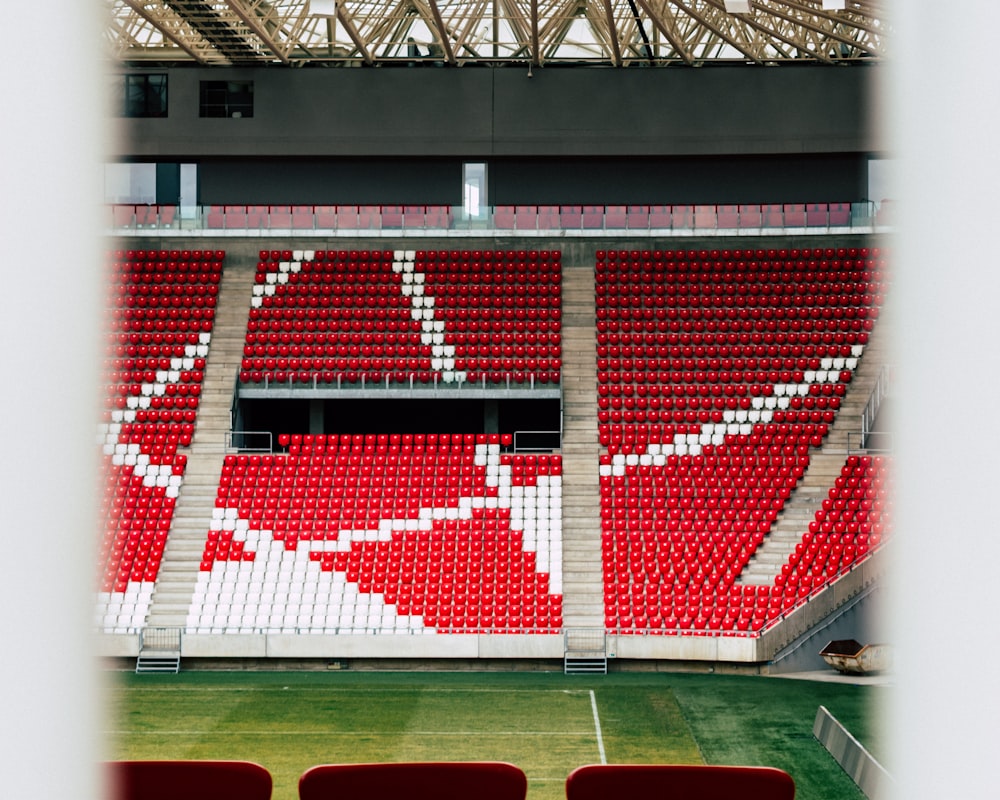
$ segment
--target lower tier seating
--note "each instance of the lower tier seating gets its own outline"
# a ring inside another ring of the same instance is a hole
[[[803,564],[795,558],[770,586],[744,585],[744,568],[766,542],[779,515],[809,467],[811,449],[822,446],[848,392],[875,323],[886,287],[882,253],[868,248],[598,251],[596,265],[598,404],[605,623],[608,629],[627,633],[682,632],[745,634],[759,631],[861,558],[872,544],[869,533],[848,530],[807,534],[837,537],[837,556]],[[816,520],[821,529],[840,523]]]
[[[769,585],[743,584],[743,569],[767,537],[776,517],[809,463],[807,457],[774,451],[769,455],[749,454],[750,446],[715,447],[706,455],[667,458],[643,452],[633,461],[620,455],[602,475],[602,553],[606,628],[621,633],[744,635],[758,632],[840,576],[881,543],[891,530],[890,478],[885,458],[850,455],[829,495],[779,573]]]
[[[110,253],[111,279],[107,305],[107,344],[102,374],[105,408],[96,439],[102,453],[101,539],[98,550],[98,600],[95,615],[99,628],[122,633],[144,624],[187,461],[181,450],[192,443],[225,252],[213,250],[132,250]]]
[[[207,534],[200,573],[186,628],[199,633],[529,633],[558,631],[562,624],[561,456],[557,455],[515,455],[502,452],[501,438],[482,435],[442,435],[431,438],[310,436],[308,442],[288,440],[288,454],[227,456],[220,479],[214,518]]]

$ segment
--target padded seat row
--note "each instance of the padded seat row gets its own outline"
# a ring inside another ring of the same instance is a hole
[[[828,559],[800,574],[787,565],[764,602],[748,605],[734,594],[741,573],[767,537],[773,523],[808,468],[811,448],[821,446],[851,385],[885,290],[883,253],[863,248],[777,249],[762,250],[607,251],[597,253],[598,337],[597,347],[601,517],[606,626],[614,631],[696,635],[754,635],[838,575],[846,550],[849,565],[870,552],[872,537],[839,545],[837,561]],[[857,510],[839,523],[843,531],[882,523]],[[698,603],[674,602],[681,595],[698,595]],[[816,527],[838,525],[831,518]]]
[[[136,630],[145,620],[188,459],[181,451],[192,443],[213,324],[216,293],[226,252],[220,250],[127,250],[109,254],[111,282],[108,295],[108,342],[102,374],[105,391],[105,408],[96,439],[103,456],[103,492],[100,502],[101,537],[97,552],[98,593],[94,619],[103,630],[121,632]]]
[[[298,780],[299,800],[326,800],[331,797],[365,797],[375,800],[394,800],[402,796],[433,797],[443,800],[462,800],[474,796],[482,800],[525,800],[529,779],[520,768],[507,762],[449,762],[322,764],[307,769]],[[746,800],[792,800],[795,793],[795,781],[783,770],[767,767],[644,765],[599,765],[578,767],[565,779],[566,800],[598,800],[615,795],[640,797],[666,793],[681,800],[699,797],[726,797],[738,794]],[[273,779],[267,769],[250,761],[121,761],[107,763],[108,781],[113,790],[113,800],[145,800],[162,797],[184,797],[190,800],[214,800],[219,797],[239,797],[245,800],[271,800]]]
[[[225,458],[212,520],[203,551],[198,589],[188,615],[188,630],[218,633],[260,631],[390,634],[500,632],[537,633],[557,630],[561,625],[561,457],[557,454],[528,456],[500,452],[512,439],[501,434],[339,435],[282,434],[278,443],[289,452],[264,455],[235,455]]]
[[[519,252],[496,251],[488,257],[495,266],[488,283],[478,283],[474,273],[418,269],[415,251],[356,251],[328,260],[330,251],[261,251],[254,286],[240,378],[245,383],[275,382],[340,384],[367,383],[513,383],[527,385],[558,382],[561,368],[558,351],[519,355],[507,339],[518,336],[547,337],[546,346],[559,348],[560,309],[557,253],[528,251],[526,260],[504,266],[506,256],[521,257]],[[348,347],[348,354],[325,352],[301,357],[267,352],[267,347],[284,334],[322,336],[326,347]],[[350,352],[360,335],[364,346],[375,347],[375,337],[381,337],[382,355]],[[441,251],[442,257],[458,261],[461,251]],[[263,353],[257,351],[262,334],[266,334]],[[485,260],[489,251],[471,251]]]

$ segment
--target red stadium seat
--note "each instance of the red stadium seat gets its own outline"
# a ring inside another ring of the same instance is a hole
[[[695,207],[690,205],[675,205],[671,207],[671,224],[674,229],[685,229],[693,227],[695,223]]]
[[[515,228],[518,230],[536,230],[538,226],[538,213],[537,206],[531,205],[520,205],[515,207]]]
[[[312,767],[301,776],[299,783],[299,800],[331,800],[335,798],[364,798],[368,800],[468,800],[524,800],[527,792],[527,779],[520,767],[504,762],[414,762],[409,763],[331,764]]]
[[[627,208],[627,228],[632,229],[645,230],[650,227],[650,208],[646,205],[629,205]]]
[[[739,228],[756,228],[761,227],[762,218],[761,211],[761,206],[757,204],[746,204],[738,206],[739,222]]]
[[[718,225],[718,219],[716,207],[712,205],[696,205],[694,208],[694,227],[701,228],[715,229]]]
[[[273,229],[277,228],[284,229],[292,227],[292,208],[288,205],[273,205],[268,207],[268,219],[269,227]]]
[[[400,228],[403,224],[403,207],[398,205],[382,205],[381,210],[382,228]]]
[[[670,211],[670,206],[649,206],[649,228],[669,228],[671,224]]]
[[[795,800],[795,781],[784,771],[769,767],[699,765],[608,765],[585,765],[572,771],[566,781],[566,800],[606,800],[610,798],[668,798],[675,800]]]
[[[627,207],[623,205],[610,205],[605,208],[605,215],[604,224],[606,229],[621,229],[627,227],[628,216]]]
[[[582,206],[560,206],[559,211],[560,228],[569,230],[578,229],[582,226]]]
[[[738,228],[740,223],[739,206],[733,205],[720,205],[718,208],[718,228],[723,229],[729,229]]]
[[[549,205],[541,205],[537,207],[537,225],[539,230],[559,230],[561,227],[560,214],[560,210],[559,206]]]
[[[783,209],[784,227],[804,227],[806,224],[806,208],[805,204],[784,204]]]
[[[604,223],[604,206],[589,205],[583,207],[582,216],[582,224],[583,228],[592,229],[599,229],[603,227]]]
[[[315,219],[313,206],[306,206],[301,205],[292,207],[292,212],[291,223],[293,228],[300,229],[311,229],[315,227]]]
[[[272,777],[264,767],[252,762],[235,761],[161,760],[157,761],[124,761],[107,763],[112,800],[176,800],[181,797],[187,800],[219,800],[223,798],[239,798],[243,800],[269,800],[272,795]]]
[[[762,227],[784,227],[785,223],[783,206],[779,204],[767,204],[762,206]]]
[[[837,226],[841,227],[850,225],[851,219],[851,203],[831,203],[829,207],[829,225],[832,227]]]
[[[515,227],[516,215],[514,206],[502,206],[495,206],[494,213],[494,226],[499,229],[512,229]]]

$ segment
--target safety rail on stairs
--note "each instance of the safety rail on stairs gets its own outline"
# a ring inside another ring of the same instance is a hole
[[[875,434],[875,422],[883,402],[889,395],[893,378],[893,370],[891,365],[884,365],[880,371],[867,403],[862,413],[861,440],[861,449],[867,449],[869,445],[869,438]]]

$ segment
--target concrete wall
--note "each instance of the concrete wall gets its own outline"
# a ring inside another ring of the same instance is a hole
[[[228,659],[237,660],[260,659],[331,660],[362,659],[446,659],[450,661],[481,660],[563,659],[563,635],[432,635],[308,635],[278,634],[216,635],[185,634],[182,638],[182,659]],[[124,635],[103,635],[98,638],[97,654],[107,658],[132,658],[138,656],[138,634]]]
[[[894,781],[889,774],[825,707],[820,706],[814,723],[813,734],[824,746],[870,800],[887,800],[893,796]]]
[[[781,674],[831,669],[819,653],[829,642],[837,640],[854,640],[862,644],[874,644],[886,642],[891,635],[888,624],[889,618],[884,587],[876,584],[845,607],[807,632],[800,638],[778,653],[768,668],[769,674]]]
[[[882,548],[827,589],[810,599],[806,604],[793,612],[780,624],[765,632],[756,642],[756,662],[770,662],[783,650],[793,643],[800,640],[833,614],[882,578],[885,573],[888,558],[886,548]]]
[[[492,660],[561,659],[564,653],[564,635],[337,635],[250,634],[246,635],[185,635],[182,640],[182,657],[187,658],[254,659],[409,659]],[[607,636],[606,653],[612,660],[629,662],[662,661],[697,663],[708,665],[764,665],[771,661],[781,648],[801,637],[882,576],[885,551],[878,553],[760,637],[644,635]],[[98,638],[98,654],[107,657],[133,657],[138,654],[138,635],[104,635]]]
[[[166,118],[124,119],[114,154],[122,157],[367,158],[627,157],[879,152],[886,146],[872,126],[872,68],[804,66],[776,69],[730,66],[689,69],[538,69],[530,81],[519,68],[472,68],[436,70],[352,69],[172,69],[168,71],[169,114]],[[199,118],[200,80],[253,80],[255,104],[253,118]]]
[[[709,65],[699,69],[536,68],[532,80],[520,68],[407,69],[168,69],[169,115],[162,119],[122,119],[109,158],[199,163],[202,203],[422,203],[461,204],[461,162],[488,161],[492,204],[752,202],[864,199],[869,155],[887,150],[884,138],[871,126],[874,67],[801,66],[777,69]],[[253,80],[255,109],[252,118],[199,118],[200,80]]]

